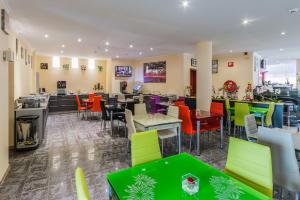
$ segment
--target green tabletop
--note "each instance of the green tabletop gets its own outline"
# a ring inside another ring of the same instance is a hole
[[[268,108],[254,107],[249,107],[250,114],[251,113],[253,113],[265,115],[268,111]],[[233,112],[236,110],[234,109],[236,108],[232,107],[231,106],[230,111],[234,111]]]
[[[270,198],[264,195],[236,180],[228,176],[186,153],[177,155],[156,161],[155,161],[117,172],[108,174],[107,178],[111,188],[115,196],[120,199],[133,200],[143,199],[152,200],[165,200],[170,199],[174,200],[185,199],[215,199],[219,200],[242,199],[240,200],[247,199],[252,200],[259,199],[261,200]],[[187,195],[182,189],[182,176],[187,174],[191,173],[199,178],[200,182],[199,192],[191,196]]]

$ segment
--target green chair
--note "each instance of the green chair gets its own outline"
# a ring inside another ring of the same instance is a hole
[[[231,122],[234,121],[234,111],[231,111],[230,108],[231,108],[229,99],[225,99],[225,106],[227,117],[227,125],[228,135],[232,134],[231,133]]]
[[[76,183],[77,199],[80,200],[90,200],[90,195],[89,193],[87,184],[85,178],[83,170],[79,167],[76,169],[75,176]]]
[[[269,147],[255,143],[231,137],[230,136],[227,160],[224,172],[228,175],[238,180],[260,192],[272,198],[273,190],[273,185],[272,164],[271,151]]]
[[[266,113],[264,125],[266,127],[272,127],[272,118],[275,108],[275,103],[273,102],[272,101],[269,105],[267,115]],[[263,124],[261,122],[261,120],[259,117],[257,120],[257,124],[259,125]]]
[[[134,166],[148,162],[161,159],[161,155],[158,138],[157,130],[149,130],[151,131],[147,131],[134,134],[131,137],[131,150],[132,154],[131,156],[132,162],[132,166]]]
[[[240,135],[241,133],[241,129],[244,128],[245,124],[245,116],[249,115],[250,114],[249,105],[246,103],[235,103],[235,109],[234,126],[234,137],[236,133],[236,127],[238,127],[240,131]]]

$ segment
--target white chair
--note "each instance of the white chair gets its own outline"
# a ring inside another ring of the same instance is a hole
[[[258,131],[257,124],[255,118],[255,116],[253,115],[246,115],[245,118],[245,128],[246,132],[247,140],[251,142],[256,142],[257,140],[257,135]]]
[[[129,144],[131,140],[131,136],[136,133],[136,129],[134,123],[132,113],[130,110],[126,109],[125,110],[125,115],[127,130],[127,134],[128,142],[127,147],[128,145],[128,150],[130,149],[129,146]]]
[[[134,111],[135,115],[147,115],[146,106],[146,104],[144,103],[138,103],[140,104],[135,104],[134,107]]]
[[[161,146],[162,150],[161,151],[163,156],[164,143],[164,139],[168,139],[169,138],[176,137],[177,135],[177,131],[175,127],[174,129],[170,129],[160,130],[158,132],[158,136],[161,141]],[[168,116],[176,118],[178,118],[179,114],[179,108],[175,106],[169,106],[168,110],[167,115]]]
[[[273,175],[273,182],[277,185],[288,190],[288,191],[295,192],[296,199],[298,200],[300,189],[300,177],[299,168],[295,153],[295,149],[292,134],[282,129],[271,129],[263,127],[259,127],[258,132],[258,143],[266,145],[271,148],[272,157]]]

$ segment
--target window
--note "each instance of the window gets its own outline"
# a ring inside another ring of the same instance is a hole
[[[89,69],[94,69],[95,67],[95,60],[93,59],[89,59],[88,61],[88,65]]]
[[[53,68],[60,68],[60,57],[57,56],[53,56]]]
[[[73,57],[72,60],[72,68],[76,68],[75,69],[79,68],[78,59],[77,57]]]
[[[296,86],[296,61],[294,60],[290,61],[284,61],[271,63],[266,66],[266,75],[265,80],[267,81],[271,81],[271,83],[273,83],[284,84],[288,82],[294,86]]]

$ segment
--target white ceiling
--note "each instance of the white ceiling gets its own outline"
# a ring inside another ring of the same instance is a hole
[[[275,50],[276,55],[280,48],[289,49],[298,52],[297,56],[300,58],[300,11],[294,15],[289,14],[288,10],[296,7],[300,8],[300,0],[194,0],[189,0],[189,8],[183,8],[178,0],[5,0],[8,8],[13,26],[32,46],[38,52],[52,55],[59,54],[62,49],[61,45],[65,43],[64,55],[90,57],[114,57],[118,55],[122,58],[140,58],[139,52],[143,52],[142,56],[146,56],[184,52],[192,53],[195,44],[200,41],[213,40],[213,54],[228,53],[229,49],[234,52]],[[253,21],[246,26],[240,23],[246,18]],[[105,41],[110,41],[109,52],[105,52]],[[287,32],[284,37],[279,34],[283,31]],[[46,33],[50,36],[47,40],[43,37]],[[132,50],[128,47],[131,43],[135,46]],[[78,37],[82,38],[82,43],[77,42]],[[149,51],[151,47],[155,48],[153,52]]]

